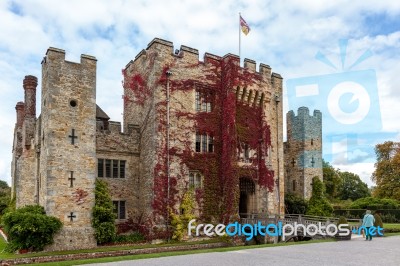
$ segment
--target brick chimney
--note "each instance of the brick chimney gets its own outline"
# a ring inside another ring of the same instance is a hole
[[[23,85],[25,93],[25,118],[36,118],[36,88],[38,84],[38,79],[34,76],[29,75],[25,77],[23,81]]]
[[[18,128],[22,128],[24,118],[25,114],[24,110],[25,108],[25,104],[22,102],[18,102],[16,105],[15,109],[16,109],[17,118],[16,127]]]

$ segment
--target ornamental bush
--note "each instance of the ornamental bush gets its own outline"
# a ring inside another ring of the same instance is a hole
[[[61,229],[62,225],[61,221],[58,218],[46,215],[43,207],[38,205],[28,205],[28,206],[15,210],[15,211],[6,213],[2,218],[2,224],[4,225],[4,229],[8,235],[9,242],[7,246],[7,251],[12,252],[22,249],[27,249],[33,251],[40,251],[47,245],[53,243],[53,236]]]
[[[392,199],[383,199],[372,197],[364,197],[366,198],[361,198],[353,202],[349,207],[351,209],[369,209],[373,210],[382,209],[400,209],[400,205],[399,201]]]
[[[307,210],[307,215],[323,216],[331,216],[333,209],[332,207],[326,198],[325,199],[324,190],[325,190],[324,185],[321,180],[317,177],[312,178],[312,195],[309,201],[308,209]]]
[[[290,193],[286,193],[288,194],[285,194],[285,205],[286,213],[289,214],[305,214],[307,209],[308,205],[307,201],[295,194]]]
[[[383,222],[381,216],[380,217],[379,213],[375,213],[374,216],[375,220],[374,222],[374,226],[376,227],[381,226],[379,227],[383,228]]]
[[[180,214],[176,214],[171,211],[171,224],[174,228],[172,239],[180,241],[187,232],[187,228],[190,221],[191,220],[195,218],[194,211],[194,203],[195,203],[193,190],[188,190],[184,195],[182,201],[180,205]]]
[[[115,237],[116,232],[115,221],[115,215],[113,211],[113,206],[107,184],[103,181],[97,179],[95,185],[95,205],[93,209],[93,218],[92,225],[95,231],[95,237],[98,244],[100,244],[112,242]]]

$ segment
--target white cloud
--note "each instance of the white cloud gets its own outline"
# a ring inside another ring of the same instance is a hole
[[[399,54],[398,54],[400,31],[385,35],[370,34],[368,25],[363,24],[366,16],[377,13],[398,16],[400,12],[400,1],[375,1],[369,0],[343,1],[314,1],[310,0],[268,1],[263,0],[227,1],[195,0],[188,3],[180,1],[127,1],[87,0],[54,1],[48,0],[26,1],[21,0],[11,1],[0,1],[0,71],[3,75],[0,79],[0,90],[3,102],[0,106],[0,128],[2,136],[0,143],[0,178],[9,181],[9,166],[11,159],[12,134],[15,121],[15,103],[23,99],[22,78],[29,73],[41,77],[41,60],[49,46],[65,49],[69,60],[78,61],[81,53],[96,56],[98,60],[97,101],[113,120],[121,120],[122,106],[121,69],[142,49],[155,37],[160,37],[174,42],[176,49],[182,44],[199,49],[200,53],[209,52],[221,55],[238,52],[238,12],[242,12],[242,15],[250,25],[251,31],[247,37],[242,36],[242,56],[268,64],[286,79],[297,77],[332,73],[332,69],[315,60],[314,55],[320,50],[325,52],[335,64],[339,64],[337,41],[341,38],[349,38],[349,61],[356,58],[369,47],[375,55],[359,66],[375,69],[377,74],[383,119],[384,129],[399,132],[400,128],[397,122],[399,95],[397,86],[400,82]]]

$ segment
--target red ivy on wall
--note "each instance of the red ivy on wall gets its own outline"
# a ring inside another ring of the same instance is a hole
[[[196,191],[196,199],[201,207],[202,219],[226,223],[235,218],[238,212],[239,190],[239,177],[245,177],[250,178],[261,186],[272,191],[274,184],[274,172],[267,167],[267,150],[271,145],[270,130],[265,118],[264,110],[259,106],[242,103],[236,99],[236,87],[249,87],[262,80],[258,73],[252,73],[240,68],[238,58],[228,56],[220,60],[209,58],[206,64],[200,63],[196,65],[185,66],[189,68],[205,68],[201,79],[181,79],[174,77],[170,79],[170,91],[172,96],[175,91],[188,91],[197,88],[208,92],[212,97],[214,103],[212,111],[195,113],[191,110],[177,108],[170,112],[172,116],[193,121],[194,128],[188,128],[192,133],[197,132],[214,136],[214,153],[194,153],[194,144],[190,139],[182,140],[185,148],[180,150],[173,146],[167,151],[165,140],[161,140],[161,147],[157,152],[157,162],[154,169],[153,204],[154,214],[164,218],[168,217],[168,206],[174,207],[179,199],[178,181],[186,177],[185,166],[192,170],[199,170],[204,175],[203,188]],[[149,56],[149,63],[143,74],[134,73],[128,77],[127,73],[123,71],[126,83],[123,85],[133,91],[134,99],[124,99],[125,103],[132,102],[143,106],[148,98],[153,96],[153,92],[148,83],[150,74],[154,75],[154,56]],[[173,157],[179,158],[182,163],[181,169],[172,172],[176,174],[170,177],[170,197],[167,199],[167,189],[168,185],[166,156],[168,152]],[[238,151],[241,151],[243,143],[249,144],[250,149],[255,150],[255,157],[251,159],[251,164],[244,167],[238,166]],[[158,132],[162,133],[166,131],[166,101],[161,100],[156,103],[158,124]],[[155,77],[154,87],[160,86],[165,91],[167,78],[165,74],[168,69],[174,71],[174,67],[179,68],[176,61],[162,67],[160,78]]]

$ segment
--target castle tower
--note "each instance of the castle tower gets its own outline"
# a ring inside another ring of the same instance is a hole
[[[299,107],[297,117],[293,111],[289,111],[287,114],[287,141],[285,144],[285,192],[288,192],[296,194],[306,199],[310,199],[312,190],[311,183],[313,177],[317,176],[322,180],[323,176],[322,169],[322,113],[318,110],[314,110],[313,115],[310,115],[308,107]]]
[[[95,102],[96,92],[96,58],[82,54],[80,63],[76,63],[65,61],[65,51],[54,48],[49,48],[42,62],[42,89],[40,126],[39,137],[41,142],[37,194],[39,204],[45,207],[46,213],[59,218],[63,224],[63,228],[54,239],[55,243],[47,249],[52,250],[92,248],[96,245],[91,224],[92,220],[92,211],[94,204],[94,196],[96,165],[96,106]]]

